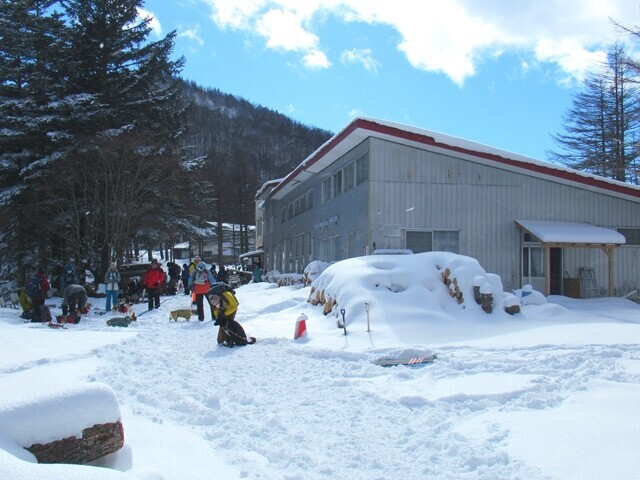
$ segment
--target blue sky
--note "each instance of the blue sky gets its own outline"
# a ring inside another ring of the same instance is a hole
[[[302,123],[338,132],[356,116],[373,117],[436,131],[542,160],[546,159],[545,151],[556,148],[550,135],[561,132],[563,119],[586,72],[596,67],[612,41],[629,42],[629,51],[640,51],[640,44],[621,34],[610,19],[630,27],[640,25],[640,0],[241,0],[146,0],[141,15],[153,17],[154,36],[177,30],[175,54],[187,58],[182,77],[205,87],[215,88],[284,114]]]

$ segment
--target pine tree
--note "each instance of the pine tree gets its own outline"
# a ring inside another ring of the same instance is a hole
[[[547,152],[550,159],[576,169],[619,180],[637,183],[637,176],[633,175],[633,168],[640,154],[637,143],[640,138],[640,101],[637,79],[632,73],[627,63],[624,49],[618,45],[614,45],[609,52],[607,62],[601,71],[590,75],[585,82],[584,89],[575,96],[572,106],[565,116],[564,127],[565,132],[553,137],[562,151],[556,152]]]
[[[17,252],[15,263],[42,263],[66,260],[70,253],[85,261],[100,260],[104,267],[116,250],[123,250],[118,216],[123,214],[120,203],[109,197],[116,189],[94,187],[101,181],[114,185],[126,183],[122,177],[136,176],[135,187],[149,194],[147,201],[136,211],[149,214],[149,226],[162,232],[162,221],[155,221],[162,183],[181,173],[174,150],[181,129],[180,120],[183,110],[175,78],[182,66],[184,59],[171,60],[175,31],[157,42],[148,42],[150,19],[138,18],[139,0],[0,0],[0,153],[0,200],[9,208],[2,219],[5,233],[0,244],[9,252]],[[83,168],[95,161],[115,165],[114,158],[125,143],[148,170],[141,172],[125,169]],[[163,173],[162,182],[155,175],[159,170]],[[74,206],[63,210],[60,205]]]
[[[10,261],[4,264],[29,264],[42,262],[46,248],[46,235],[33,235],[38,232],[42,219],[38,218],[41,203],[46,199],[46,178],[70,142],[69,130],[73,107],[82,99],[67,95],[63,85],[68,72],[64,58],[68,51],[66,30],[61,13],[54,8],[58,2],[48,0],[0,0],[0,200],[8,213],[3,219],[4,226],[1,245],[8,250],[2,252]]]
[[[73,55],[73,71],[70,87],[74,93],[89,95],[97,100],[90,108],[99,111],[90,124],[84,127],[84,136],[90,140],[74,150],[74,161],[65,163],[67,169],[60,172],[67,177],[74,177],[77,163],[90,163],[94,161],[113,163],[113,155],[107,156],[100,150],[113,148],[116,156],[124,143],[147,167],[146,171],[135,171],[136,184],[131,186],[149,193],[145,204],[137,204],[139,214],[146,215],[143,222],[139,215],[130,216],[130,220],[140,220],[151,231],[163,232],[166,227],[158,216],[158,206],[168,209],[170,205],[162,202],[162,188],[173,177],[179,177],[181,172],[174,149],[181,129],[180,120],[182,109],[175,77],[182,67],[183,59],[171,60],[175,31],[157,42],[149,42],[150,18],[140,19],[137,14],[143,2],[139,0],[63,0],[64,11],[71,28],[70,44]],[[88,202],[86,212],[77,211],[73,224],[81,226],[85,220],[92,228],[67,231],[77,252],[99,262],[103,271],[114,255],[120,255],[123,242],[118,225],[123,205],[115,199],[110,198],[115,192],[98,186],[99,181],[115,184],[132,184],[126,178],[133,173],[125,168],[96,169],[86,172],[97,176],[74,184]],[[87,196],[83,191],[87,183],[94,185],[95,192]],[[163,171],[163,180],[158,182],[157,171]],[[99,193],[107,194],[107,199],[103,201]],[[158,164],[149,163],[147,159],[154,159]],[[62,213],[57,218],[61,220],[65,218]]]
[[[102,113],[100,119],[91,125],[92,131],[116,133],[134,130],[150,133],[159,138],[174,139],[179,129],[179,90],[175,86],[176,78],[184,62],[183,58],[174,61],[170,59],[176,34],[172,32],[159,41],[149,42],[148,38],[151,32],[150,18],[140,19],[137,14],[143,2],[139,0],[62,0],[66,15],[72,28],[71,43],[74,70],[71,87],[79,93],[95,95]]]

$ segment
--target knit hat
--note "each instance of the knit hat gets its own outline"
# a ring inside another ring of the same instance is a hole
[[[203,270],[207,267],[206,266],[205,262],[202,262],[198,263],[198,264],[196,268],[199,270]]]
[[[116,266],[117,266],[115,262],[111,262],[110,265],[111,268],[116,268]]]
[[[71,263],[67,263],[66,266],[66,272],[68,273],[72,273],[73,271],[73,265]]]

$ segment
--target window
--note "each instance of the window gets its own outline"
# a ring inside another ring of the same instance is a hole
[[[312,208],[312,188],[302,195],[289,202],[288,207],[288,219],[291,219],[299,215]]]
[[[356,177],[356,186],[368,179],[368,158],[367,154],[364,154],[355,161]]]
[[[353,258],[351,257],[361,256],[363,253],[364,245],[362,232],[358,231],[348,233],[347,240],[347,258]]]
[[[405,242],[405,246],[414,253],[429,252],[433,250],[432,245],[433,245],[431,232],[407,232]]]
[[[523,278],[528,282],[530,282],[532,277],[544,277],[544,251],[542,247],[524,246],[523,249]]]
[[[458,231],[433,231],[433,250],[438,251],[444,251],[454,253],[459,253]]]
[[[333,195],[336,196],[341,194],[343,190],[342,177],[343,177],[342,172],[342,170],[336,173],[332,178],[333,178]]]
[[[434,251],[444,251],[454,253],[459,253],[459,235],[458,231],[407,231],[405,238],[405,248],[412,250],[415,253]]]
[[[331,192],[332,193],[331,187],[332,179],[331,177],[326,179],[322,182],[322,203],[326,202],[332,198]]]
[[[617,228],[618,232],[625,236],[626,241],[625,245],[640,245],[640,228]]]
[[[334,236],[329,239],[330,245],[329,247],[330,251],[330,261],[337,261],[342,259],[340,247],[340,236]]]
[[[305,234],[305,242],[306,244],[304,252],[308,256],[309,260],[310,260],[313,254],[313,250],[312,248],[313,244],[312,237],[312,232],[310,231]]]
[[[330,261],[329,256],[329,243],[327,239],[324,239],[319,241],[319,260],[326,262]]]
[[[347,191],[355,186],[355,166],[353,162],[352,162],[343,169],[343,177],[344,191]]]

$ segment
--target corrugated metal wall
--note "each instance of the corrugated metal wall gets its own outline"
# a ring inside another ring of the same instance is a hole
[[[287,251],[286,246],[296,235],[311,233],[313,260],[333,261],[346,258],[347,240],[349,233],[361,231],[366,243],[368,200],[367,181],[339,195],[327,202],[322,203],[322,182],[361,156],[367,154],[368,142],[363,142],[326,169],[304,182],[279,201],[267,201],[265,214],[267,218],[275,216],[275,228],[264,234],[265,246],[269,251],[268,256],[276,258],[276,262],[268,263],[267,268],[288,272],[295,271],[301,273],[309,259],[295,258],[292,251]],[[313,189],[313,208],[281,224],[280,208],[286,208],[289,202],[310,189]],[[322,258],[321,243],[331,238],[337,243],[338,258]],[[284,247],[284,258],[290,258],[293,269],[283,260],[282,250]],[[278,255],[271,255],[275,246]]]
[[[266,202],[265,223],[271,226],[265,230],[265,255],[267,268],[290,272],[292,267],[301,272],[308,258],[293,258],[294,249],[291,245],[297,235],[308,234],[313,238],[313,260],[338,260],[346,257],[348,235],[352,232],[361,232],[368,248],[405,248],[405,231],[410,230],[436,230],[457,231],[459,236],[459,253],[476,258],[487,272],[499,274],[507,291],[521,286],[521,260],[522,234],[515,223],[515,219],[584,222],[599,226],[640,228],[640,202],[635,202],[451,156],[427,151],[376,138],[369,138],[326,169],[301,184],[281,200]],[[369,160],[369,181],[322,204],[322,181],[367,152]],[[619,247],[615,252],[616,294],[621,295],[639,287],[640,246]],[[599,287],[604,290],[607,285],[607,256],[599,249],[564,249],[564,269],[574,278],[580,267],[594,267]],[[312,188],[314,208],[282,223],[280,212],[290,201]],[[333,237],[338,244],[337,258],[321,258],[320,245],[322,241]]]
[[[402,229],[455,230],[459,231],[459,253],[476,258],[487,271],[500,275],[507,290],[521,286],[520,258],[521,252],[521,233],[514,223],[515,219],[586,222],[594,225],[612,227],[640,227],[640,203],[623,199],[445,155],[421,150],[379,139],[371,139],[370,158],[371,222],[371,237],[378,248],[404,248],[404,235],[399,235],[394,225],[402,225]],[[577,276],[579,267],[591,267],[595,270],[599,288],[607,288],[607,256],[599,249],[564,249],[565,268],[571,276]],[[625,293],[639,286],[637,267],[640,247],[628,247],[618,248],[615,253],[616,279],[616,292]]]

